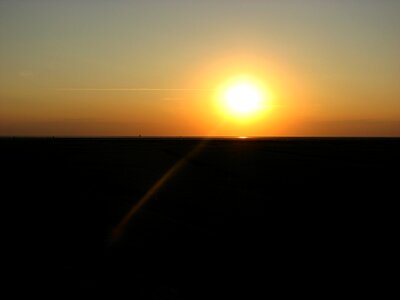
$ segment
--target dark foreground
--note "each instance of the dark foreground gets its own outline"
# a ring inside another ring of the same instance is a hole
[[[394,230],[396,214],[394,206],[398,200],[400,139],[309,139],[211,140],[184,162],[182,166],[132,218],[119,240],[112,241],[112,230],[160,177],[202,141],[198,139],[0,139],[0,148],[2,172],[6,177],[2,182],[2,213],[6,221],[3,245],[12,252],[2,257],[12,265],[9,277],[18,289],[34,293],[78,296],[86,292],[93,296],[124,294],[133,299],[207,299],[217,297],[224,300],[238,295],[245,299],[257,299],[265,295],[356,295],[362,291],[381,294],[394,281],[389,272],[393,265],[392,256],[398,235]]]

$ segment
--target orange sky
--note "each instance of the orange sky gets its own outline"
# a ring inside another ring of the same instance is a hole
[[[400,136],[400,62],[398,54],[400,50],[400,3],[396,1],[348,1],[344,2],[300,1],[200,1],[195,3],[176,0],[147,2],[105,1],[66,2],[23,1],[1,1],[0,9],[0,135],[39,136],[128,136],[132,135],[181,136],[214,135],[231,136]],[[243,73],[261,82],[271,95],[270,107],[263,116],[248,122],[226,118],[216,107],[216,91],[227,81]]]

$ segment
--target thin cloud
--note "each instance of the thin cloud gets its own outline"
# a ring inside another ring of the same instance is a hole
[[[162,99],[162,100],[167,101],[180,101],[185,99],[181,97],[165,97],[163,98]]]
[[[210,89],[190,88],[61,88],[56,90],[61,91],[112,91],[134,91],[132,92],[139,91],[210,91]]]

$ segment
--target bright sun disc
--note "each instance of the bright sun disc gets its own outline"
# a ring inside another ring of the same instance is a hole
[[[260,90],[255,86],[251,84],[247,83],[240,83],[228,88],[225,94],[225,99],[227,107],[232,113],[242,115],[248,115],[256,112],[261,109],[262,103],[262,96]]]
[[[234,120],[242,122],[250,122],[258,120],[261,118],[269,107],[269,95],[263,83],[254,79],[240,79],[228,82],[221,90],[220,99],[220,111],[227,117]]]

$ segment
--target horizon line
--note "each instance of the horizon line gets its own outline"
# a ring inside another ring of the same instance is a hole
[[[53,139],[67,139],[71,138],[84,139],[125,139],[170,139],[174,138],[181,139],[189,139],[193,138],[206,139],[270,139],[278,138],[301,139],[357,139],[380,138],[400,139],[400,136],[382,136],[378,135],[374,136],[310,136],[255,136],[235,135],[219,136],[195,135],[192,136],[188,135],[138,135],[123,135],[119,136],[115,135],[106,135],[102,136],[90,135],[31,135],[33,136],[25,135],[0,135],[0,139],[3,138],[16,138],[14,139],[22,138],[33,138],[44,139],[48,138]]]

